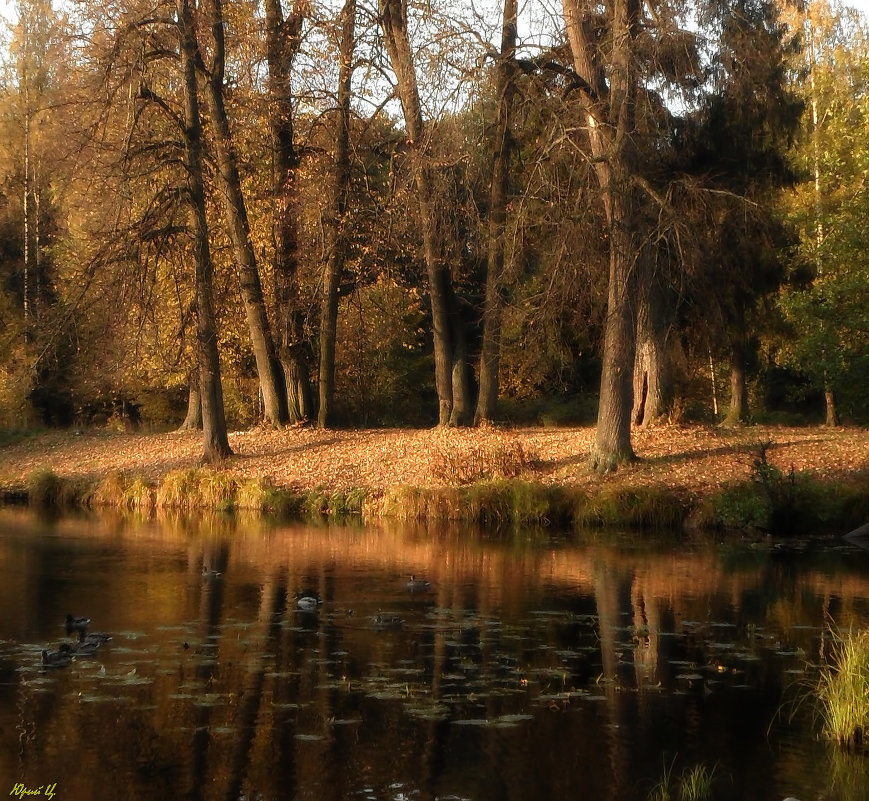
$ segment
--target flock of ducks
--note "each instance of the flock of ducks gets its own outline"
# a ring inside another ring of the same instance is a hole
[[[91,655],[102,645],[112,640],[112,635],[101,632],[87,632],[92,619],[85,617],[77,617],[68,613],[64,624],[67,635],[76,635],[76,640],[72,643],[61,643],[56,651],[41,650],[42,666],[50,668],[58,668],[68,666],[75,656]],[[304,591],[297,594],[296,605],[301,612],[315,613],[324,601],[314,592]],[[397,629],[403,627],[404,619],[398,616],[389,616],[378,613],[372,620],[376,630]],[[429,581],[411,575],[405,586],[410,593],[429,591],[431,585]],[[209,571],[204,568],[203,575],[214,579],[220,575],[217,571]]]
[[[84,617],[76,617],[68,613],[64,625],[67,635],[76,635],[76,641],[72,643],[61,643],[56,651],[42,650],[41,657],[43,667],[58,668],[68,666],[75,656],[82,656],[91,655],[103,644],[112,640],[112,635],[100,632],[88,632],[87,629],[91,622],[90,618]]]
[[[310,613],[316,613],[323,602],[317,593],[310,591],[303,591],[296,594],[296,605],[299,611]],[[403,617],[379,613],[371,619],[376,630],[400,629],[404,623]],[[417,592],[427,592],[431,586],[429,581],[419,578],[412,574],[405,585],[406,589],[413,594]],[[348,615],[352,615],[352,610],[348,610]]]

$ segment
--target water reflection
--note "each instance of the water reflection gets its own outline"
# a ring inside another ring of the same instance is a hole
[[[33,788],[56,782],[59,799],[93,799],[111,792],[126,798],[471,799],[644,799],[666,766],[702,763],[716,770],[719,799],[821,798],[851,801],[867,798],[866,763],[829,752],[813,735],[810,708],[792,708],[800,686],[812,682],[827,617],[843,626],[867,624],[869,554],[849,547],[724,549],[712,543],[586,542],[439,529],[272,526],[264,521],[211,517],[135,522],[125,518],[37,520],[23,512],[0,512],[0,609],[0,776]],[[94,628],[114,633],[114,640],[64,669],[43,670],[39,653],[67,639],[62,625],[68,612],[91,616]],[[314,593],[323,603],[299,609],[298,593]],[[430,585],[407,587],[412,574]]]

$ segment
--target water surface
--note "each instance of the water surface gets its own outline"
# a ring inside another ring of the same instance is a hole
[[[58,801],[102,798],[285,799],[578,799],[624,801],[644,800],[663,773],[702,764],[715,770],[716,799],[869,799],[866,758],[839,756],[819,740],[810,705],[796,703],[815,680],[830,621],[844,628],[869,624],[869,553],[836,542],[775,546],[765,543],[722,546],[712,540],[656,542],[650,536],[593,536],[580,543],[565,536],[521,532],[503,536],[446,528],[279,525],[216,517],[138,522],[110,517],[43,520],[21,510],[1,510],[0,523],[0,792],[55,786]],[[91,630],[113,633],[113,641],[64,668],[43,669],[40,652],[71,641],[62,626],[67,613],[92,617]],[[314,613],[298,609],[295,596],[304,589],[324,601]],[[429,580],[431,586],[414,592],[406,586],[411,573]]]

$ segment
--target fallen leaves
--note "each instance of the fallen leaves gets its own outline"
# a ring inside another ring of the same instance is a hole
[[[461,474],[463,460],[474,459],[480,465],[511,463],[524,478],[544,483],[572,486],[610,481],[681,488],[698,495],[730,481],[748,477],[760,442],[769,440],[768,461],[783,470],[810,471],[823,477],[844,478],[869,470],[869,431],[858,429],[782,428],[752,427],[737,429],[670,426],[634,431],[634,448],[640,460],[612,476],[601,479],[586,466],[594,435],[594,428],[393,429],[325,431],[307,427],[236,432],[229,435],[234,454],[224,468],[238,478],[268,477],[278,486],[302,489],[322,487],[338,491],[358,487],[378,492],[394,486],[430,487],[450,483],[450,468]],[[198,465],[202,450],[201,435],[194,432],[143,434],[97,430],[83,433],[50,432],[0,448],[0,487],[20,488],[29,472],[46,468],[68,477],[102,476],[117,471],[158,483],[168,472]]]

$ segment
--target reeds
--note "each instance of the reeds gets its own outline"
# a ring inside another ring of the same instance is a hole
[[[28,502],[33,506],[47,509],[51,508],[64,509],[80,506],[87,497],[90,489],[86,482],[82,480],[74,480],[61,477],[54,473],[51,469],[43,468],[34,471],[28,475],[25,481],[25,485]]]
[[[852,750],[866,747],[866,738],[869,733],[869,630],[841,632],[831,629],[831,650],[829,663],[822,665],[816,692],[825,736],[845,750]]]
[[[648,796],[649,801],[709,801],[713,798],[714,768],[710,770],[701,764],[685,769],[676,780],[673,776],[673,765],[665,769],[662,778]]]

